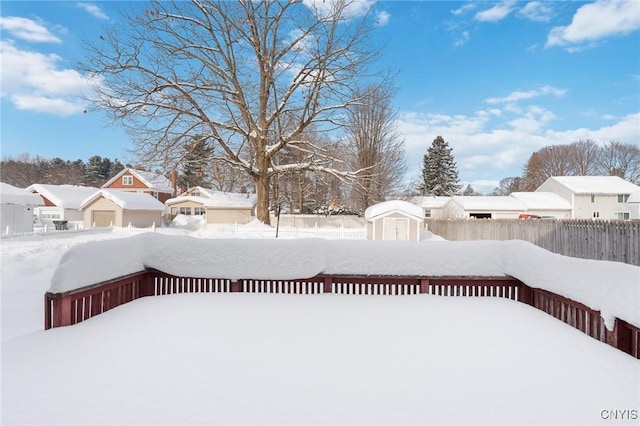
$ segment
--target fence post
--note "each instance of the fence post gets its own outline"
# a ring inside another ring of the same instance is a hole
[[[618,318],[615,318],[614,327],[612,331],[608,330],[605,326],[605,340],[607,344],[611,345],[611,346],[629,354],[632,354],[632,347],[631,330],[627,327],[624,326],[623,321]]]
[[[242,292],[242,285],[241,280],[231,280],[230,287],[230,292],[234,293],[237,292]]]
[[[48,292],[44,294],[45,312],[45,330],[52,328],[51,319],[51,304],[50,293]]]
[[[524,303],[528,305],[533,305],[532,289],[524,283],[520,282],[518,285],[518,301],[522,303]]]
[[[419,293],[422,294],[428,294],[429,286],[429,279],[423,278],[421,279],[420,280],[420,288]]]
[[[53,297],[53,322],[52,326],[55,327],[71,325],[71,298],[68,296],[62,296],[58,297]]]
[[[324,282],[323,293],[329,294],[332,293],[332,277],[324,277]]]

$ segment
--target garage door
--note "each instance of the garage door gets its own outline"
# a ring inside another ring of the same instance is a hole
[[[394,240],[405,241],[409,240],[409,220],[402,218],[384,218],[383,225],[384,223],[384,240]]]
[[[115,211],[101,211],[97,210],[93,211],[92,220],[96,227],[109,227],[115,224]]]

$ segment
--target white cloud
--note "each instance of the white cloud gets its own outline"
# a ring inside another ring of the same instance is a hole
[[[460,7],[460,8],[453,10],[451,10],[451,13],[455,15],[459,15],[471,10],[475,9],[476,5],[473,3],[469,3],[465,5]]]
[[[470,115],[425,114],[406,112],[401,114],[397,123],[398,130],[404,139],[407,152],[409,176],[417,176],[420,172],[422,158],[431,142],[440,134],[450,145],[459,170],[461,180],[469,182],[484,180],[497,181],[505,177],[520,176],[525,165],[531,154],[545,146],[556,144],[569,143],[582,139],[591,139],[603,144],[611,140],[640,145],[640,113],[635,113],[619,118],[611,117],[614,122],[607,126],[592,129],[586,128],[562,130],[556,130],[551,127],[557,116],[551,111],[538,106],[521,107],[516,111],[508,111],[509,104],[502,110],[479,110]]]
[[[533,98],[545,95],[551,95],[559,97],[565,94],[566,90],[562,89],[558,89],[548,85],[537,89],[526,91],[515,91],[511,93],[505,97],[501,98],[489,98],[485,100],[486,103],[493,104],[499,104],[504,103],[506,104],[519,102],[519,101]]]
[[[515,1],[509,0],[496,5],[489,9],[484,10],[476,13],[475,18],[477,21],[486,22],[494,22],[499,21],[503,19],[510,14],[514,7]]]
[[[76,6],[84,10],[93,16],[97,18],[105,20],[109,19],[108,16],[100,7],[94,4],[85,2],[77,2]]]
[[[460,35],[454,42],[454,46],[461,46],[465,44],[470,38],[470,36],[469,31],[463,31]]]
[[[46,27],[41,24],[30,19],[19,17],[0,17],[0,29],[7,32],[12,36],[17,38],[31,42],[61,43],[60,39],[49,31]]]
[[[389,21],[391,16],[388,12],[384,11],[379,11],[381,12],[377,12],[376,17],[377,15],[376,24],[379,27],[387,25]]]
[[[528,2],[518,13],[521,16],[529,20],[539,22],[548,22],[551,18],[552,13],[552,9],[549,3],[545,3],[538,1]]]
[[[60,69],[57,64],[61,61],[60,57],[54,54],[46,54],[18,49],[11,41],[1,40],[0,45],[0,52],[3,62],[3,70],[1,76],[2,97],[8,99],[15,107],[19,109],[50,113],[58,115],[68,115],[81,112],[84,108],[79,98],[83,95],[88,94],[93,82],[73,69]]]
[[[570,25],[557,27],[551,30],[547,40],[546,47],[557,46],[568,46],[585,43],[594,42],[606,37],[627,34],[640,29],[640,5],[637,0],[600,0],[580,7],[575,14]]]

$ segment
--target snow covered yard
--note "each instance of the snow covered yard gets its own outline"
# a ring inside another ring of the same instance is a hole
[[[424,295],[385,297],[379,296],[232,294],[184,294],[140,299],[74,326],[43,331],[43,295],[64,252],[83,241],[129,237],[126,231],[2,239],[2,424],[538,424],[637,424],[640,405],[640,362],[527,305],[503,299],[448,298]],[[158,232],[185,233],[178,230],[162,229]],[[525,271],[516,261],[510,267]],[[581,275],[577,271],[565,271],[565,275]]]

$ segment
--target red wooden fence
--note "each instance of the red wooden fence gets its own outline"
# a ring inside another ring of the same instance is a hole
[[[154,270],[148,270],[67,292],[45,294],[45,329],[75,324],[141,297],[185,293],[237,292],[258,293],[318,294],[329,293],[357,295],[401,295],[424,294],[443,296],[484,297],[502,297],[527,304],[541,310],[595,338],[640,359],[640,329],[616,317],[613,331],[607,330],[599,311],[594,310],[580,303],[545,290],[531,288],[513,277],[428,277],[318,276],[307,279],[283,280],[246,279],[236,280],[209,278],[178,277]]]

